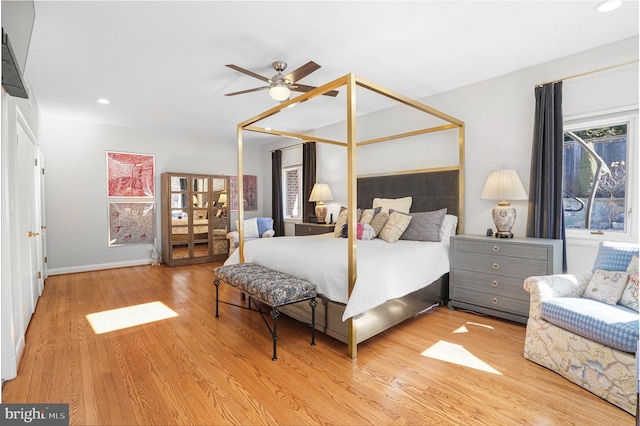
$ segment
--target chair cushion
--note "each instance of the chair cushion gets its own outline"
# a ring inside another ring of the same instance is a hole
[[[581,336],[610,347],[630,353],[634,353],[637,349],[637,343],[639,336],[639,319],[638,312],[619,305],[609,305],[592,299],[563,297],[543,301],[541,305],[541,314],[546,321]]]

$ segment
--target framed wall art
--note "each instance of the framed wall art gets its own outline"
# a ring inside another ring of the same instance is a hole
[[[258,210],[257,178],[257,176],[249,175],[243,175],[243,188],[244,210],[247,211],[253,211]],[[238,211],[238,183],[237,176],[230,176],[230,192],[231,202],[230,207],[232,211]]]
[[[108,202],[109,227],[108,244],[110,247],[115,246],[139,244],[153,244],[155,236],[155,222],[156,218],[155,209],[155,202]]]
[[[155,198],[155,155],[107,151],[106,155],[107,159],[107,167],[108,197],[124,197]]]

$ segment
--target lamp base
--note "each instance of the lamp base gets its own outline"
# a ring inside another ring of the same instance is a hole
[[[511,231],[516,219],[516,209],[503,200],[499,205],[493,208],[492,213],[493,219],[497,230],[495,234],[496,238],[513,238],[513,235]]]
[[[317,219],[317,223],[320,224],[324,224],[327,222],[325,222],[327,214],[327,209],[326,205],[322,202],[317,202],[315,207],[315,211]]]
[[[505,232],[497,231],[495,235],[496,238],[514,238],[514,237],[513,233],[509,232]]]

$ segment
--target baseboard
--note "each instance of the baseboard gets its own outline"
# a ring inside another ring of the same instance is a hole
[[[151,263],[151,259],[137,259],[139,260],[134,260],[119,262],[101,264],[83,265],[69,267],[57,268],[47,268],[48,276],[94,271],[101,270],[144,265],[147,265]]]

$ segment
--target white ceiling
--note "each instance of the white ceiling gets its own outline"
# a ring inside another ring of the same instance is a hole
[[[300,81],[304,84],[317,86],[352,72],[408,96],[417,99],[629,37],[638,35],[638,1],[626,1],[620,9],[603,15],[593,10],[600,1],[367,1],[346,2],[204,1],[78,2],[36,1],[36,17],[26,69],[42,113],[81,120],[211,137],[212,141],[235,140],[235,125],[277,104],[263,91],[225,98],[225,93],[263,86],[264,82],[228,68],[224,64],[235,64],[270,78],[275,73],[270,64],[275,60],[287,60],[290,71],[312,60],[323,67]],[[344,108],[329,113],[326,105],[331,102],[345,103],[344,89],[336,99],[323,97],[316,110],[307,109],[310,123],[301,118],[295,123],[299,130],[343,120]],[[367,102],[367,108],[358,107],[361,114],[387,106]],[[100,105],[95,101],[101,97],[109,98],[110,105]],[[321,112],[325,123],[316,121]]]

